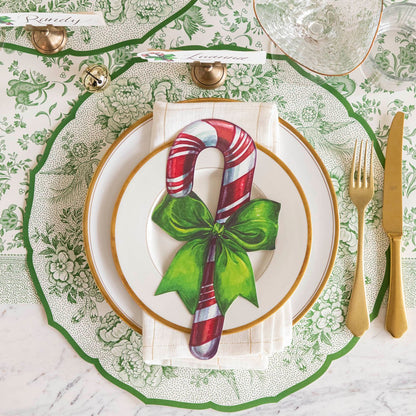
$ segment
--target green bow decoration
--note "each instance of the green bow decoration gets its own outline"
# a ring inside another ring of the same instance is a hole
[[[250,260],[246,252],[261,250],[274,250],[278,227],[278,217],[280,209],[280,203],[264,199],[254,199],[245,204],[232,214],[224,224],[215,223],[213,217],[204,203],[195,193],[191,192],[187,197],[175,198],[167,194],[162,201],[155,209],[151,219],[174,239],[186,242],[176,254],[155,293],[158,295],[176,290],[191,314],[195,313],[197,307],[203,272],[207,257],[209,245],[212,238],[216,238],[216,249],[214,275],[214,287],[216,299],[223,316],[234,300],[240,295],[258,307],[254,276]]]

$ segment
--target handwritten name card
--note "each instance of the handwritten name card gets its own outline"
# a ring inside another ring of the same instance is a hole
[[[58,26],[105,26],[105,21],[101,12],[81,13],[40,13],[32,12],[30,13],[0,13],[0,27],[19,26],[40,26],[40,27],[49,25]]]
[[[249,64],[264,64],[266,60],[266,51],[238,51],[216,50],[204,50],[182,51],[170,50],[166,51],[160,50],[150,50],[148,51],[138,53],[138,57],[145,59],[150,62],[178,62],[187,63],[196,62],[209,63],[220,62],[226,64],[238,63]]]

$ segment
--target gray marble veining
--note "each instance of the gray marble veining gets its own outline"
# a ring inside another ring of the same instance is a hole
[[[61,416],[90,415],[111,416],[115,415],[160,416],[209,416],[221,414],[213,410],[190,410],[159,406],[146,406],[135,397],[112,384],[99,374],[94,367],[81,359],[61,334],[47,325],[45,313],[40,305],[0,305],[0,416],[57,415]],[[313,414],[326,415],[354,415],[363,416],[416,415],[416,309],[408,310],[409,330],[400,340],[393,339],[383,328],[384,308],[380,317],[371,323],[371,328],[350,353],[334,362],[323,376],[310,385],[287,397],[278,403],[265,405],[235,413],[239,415],[267,416],[284,415],[308,416]]]

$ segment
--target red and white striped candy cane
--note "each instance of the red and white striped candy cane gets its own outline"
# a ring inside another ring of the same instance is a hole
[[[251,191],[256,160],[256,149],[253,139],[242,129],[230,122],[216,119],[207,119],[194,122],[183,129],[176,138],[170,151],[167,164],[166,184],[168,193],[173,197],[179,198],[188,195],[191,191],[193,186],[194,170],[198,155],[205,148],[214,147],[220,150],[224,157],[224,169],[215,222],[224,223],[237,209],[250,200]],[[194,316],[189,345],[191,353],[199,359],[211,359],[216,353],[218,348],[223,326],[224,317],[221,313],[216,301],[213,283],[214,277],[216,239],[214,235],[210,241],[206,263],[204,269],[197,309]]]

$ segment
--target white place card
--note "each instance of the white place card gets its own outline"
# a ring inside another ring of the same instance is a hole
[[[145,59],[150,62],[176,62],[187,63],[196,62],[209,63],[220,62],[226,64],[238,63],[245,64],[264,64],[266,60],[266,51],[239,51],[217,50],[196,50],[188,51],[166,50],[150,50],[148,51],[138,53],[138,57]]]
[[[49,25],[58,26],[105,26],[106,24],[102,12],[68,13],[39,13],[35,12],[25,13],[4,13],[0,12],[0,27],[27,26],[39,26],[41,27]]]

